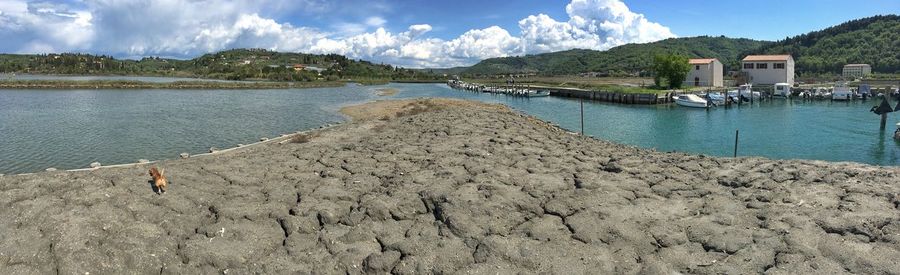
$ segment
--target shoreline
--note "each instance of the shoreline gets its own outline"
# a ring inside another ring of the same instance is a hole
[[[14,80],[10,81],[0,80],[0,89],[44,89],[48,90],[69,89],[120,89],[124,90],[131,89],[276,89],[309,88],[340,87],[348,83],[338,81],[326,82],[249,82],[203,81],[204,80],[192,81],[156,82],[113,80],[89,80],[85,81],[79,80]]]
[[[278,142],[272,141],[202,157],[159,161],[153,165],[165,169],[170,183],[168,192],[157,196],[150,186],[145,165],[76,172],[54,172],[0,177],[0,225],[7,233],[0,241],[0,273],[223,273],[402,273],[666,273],[887,273],[900,268],[900,220],[895,215],[900,206],[900,169],[862,164],[752,158],[725,158],[643,149],[582,136],[501,105],[451,99],[414,99],[399,101],[377,101],[340,109],[351,121]]]

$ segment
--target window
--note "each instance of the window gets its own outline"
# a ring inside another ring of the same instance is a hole
[[[773,65],[773,69],[785,69],[785,64],[783,63],[774,63]]]
[[[743,66],[744,69],[752,69],[754,68],[754,64],[752,63],[744,63]]]
[[[699,65],[695,65],[695,70],[699,70],[700,68],[700,66]]]
[[[756,63],[756,69],[767,69],[768,65],[768,63]]]

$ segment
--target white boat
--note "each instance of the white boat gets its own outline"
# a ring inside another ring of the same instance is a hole
[[[692,94],[684,94],[674,97],[676,104],[687,107],[698,108],[708,108],[709,106],[708,101],[696,95]]]
[[[836,86],[838,87],[834,87],[832,94],[832,100],[851,100],[853,95],[853,93],[850,87],[844,86]]]
[[[732,90],[727,92],[728,96],[733,98],[734,99],[739,99],[739,95],[744,98],[749,99],[751,98],[756,99],[760,98],[761,94],[760,92],[756,92],[752,91],[752,85],[750,84],[743,84],[745,85],[740,85],[738,90]]]
[[[550,95],[550,92],[548,91],[530,91],[524,95],[527,97],[545,97]]]
[[[726,100],[726,96],[721,93],[715,92],[710,92],[705,95],[705,98],[710,102],[716,104],[724,104]]]
[[[774,91],[773,95],[779,97],[787,98],[791,96],[791,88],[790,84],[786,83],[778,83],[774,84]]]

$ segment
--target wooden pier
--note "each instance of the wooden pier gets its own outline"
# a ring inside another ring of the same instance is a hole
[[[590,90],[575,88],[570,88],[528,85],[485,85],[474,83],[456,82],[447,84],[454,88],[468,90],[477,92],[490,91],[501,89],[510,91],[531,90],[549,91],[550,96],[563,97],[597,101],[626,104],[642,104],[646,105],[672,103],[672,97],[676,94],[672,92],[662,94],[646,93],[627,93],[613,92],[598,90]]]

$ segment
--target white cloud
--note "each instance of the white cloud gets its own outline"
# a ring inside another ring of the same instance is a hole
[[[301,13],[329,14],[337,6],[333,1],[315,0],[294,1],[280,0],[236,0],[159,0],[155,1],[107,0],[84,0],[71,6],[21,0],[0,0],[0,48],[0,52],[42,52],[81,51],[131,57],[153,55],[189,57],[224,49],[250,47],[284,51],[343,54],[351,57],[412,67],[439,67],[469,65],[486,58],[583,48],[601,50],[631,42],[649,42],[675,36],[667,27],[650,21],[644,15],[632,12],[621,0],[572,0],[566,7],[568,21],[558,21],[545,14],[531,15],[518,21],[519,33],[515,35],[497,26],[471,30],[448,40],[425,37],[434,28],[427,24],[416,24],[399,33],[389,31],[385,17],[370,14],[358,22],[337,23],[327,30],[292,25],[266,16],[294,9]],[[373,2],[372,14],[390,10],[385,3]]]
[[[377,16],[373,16],[366,19],[366,25],[374,27],[380,27],[384,25],[387,21],[381,17]]]

